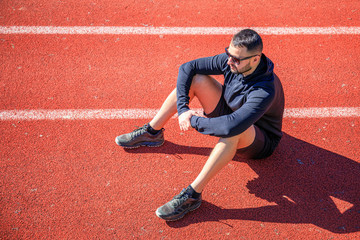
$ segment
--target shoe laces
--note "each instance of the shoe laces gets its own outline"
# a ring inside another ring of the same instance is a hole
[[[179,206],[183,203],[188,199],[190,198],[189,192],[188,194],[186,191],[186,189],[183,189],[180,194],[176,195],[173,199],[174,200],[170,202],[172,203],[171,205],[175,208]]]
[[[134,130],[130,133],[132,138],[135,137],[136,137],[146,132],[147,132],[147,125],[143,125],[145,126],[139,127],[138,128]]]

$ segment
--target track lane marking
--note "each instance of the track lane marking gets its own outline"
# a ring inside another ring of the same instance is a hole
[[[158,111],[158,109],[65,109],[51,110],[40,109],[36,110],[0,110],[0,121],[26,121],[49,120],[88,120],[105,119],[109,120],[120,119],[152,119]],[[360,117],[360,107],[327,107],[323,108],[291,108],[285,109],[284,118],[335,118],[356,117]],[[195,110],[202,111],[201,109],[197,109]]]
[[[232,35],[240,30],[248,27],[150,27],[113,26],[0,26],[0,34],[50,34],[83,35],[103,35],[107,34],[114,35],[128,35],[132,34],[139,35]],[[360,27],[354,26],[344,27],[338,26],[340,27],[250,27],[260,34],[265,35],[331,35],[360,35]]]

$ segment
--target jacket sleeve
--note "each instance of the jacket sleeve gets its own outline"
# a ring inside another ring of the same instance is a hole
[[[197,74],[210,75],[218,75],[222,74],[227,66],[227,57],[225,53],[210,57],[202,58],[191,61],[184,64],[180,66],[178,75],[177,84],[177,109],[179,115],[189,110],[188,103],[189,105],[189,92],[193,77]]]
[[[270,106],[274,98],[274,91],[262,88],[258,88],[249,93],[247,100],[239,109],[228,115],[212,118],[207,118],[195,116],[192,116],[191,121],[192,127],[196,129],[199,133],[215,136],[222,137],[230,137],[238,135],[242,133],[261,118]]]

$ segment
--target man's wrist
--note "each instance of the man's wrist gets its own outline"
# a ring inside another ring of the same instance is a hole
[[[193,128],[197,127],[196,126],[197,120],[199,117],[200,116],[193,115],[190,119],[190,123]]]
[[[178,109],[178,116],[179,116],[184,113],[190,110],[190,108],[186,107],[181,108],[183,109]]]

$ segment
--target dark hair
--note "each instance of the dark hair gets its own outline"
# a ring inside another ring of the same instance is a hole
[[[262,40],[259,34],[258,33],[251,29],[244,29],[239,32],[233,36],[232,43],[235,47],[246,47],[248,52],[259,52],[261,53],[263,49],[263,45]]]

